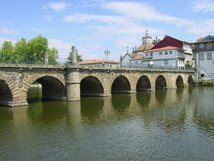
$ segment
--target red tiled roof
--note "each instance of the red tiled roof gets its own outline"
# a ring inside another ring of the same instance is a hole
[[[150,44],[143,44],[138,47],[136,51],[139,52],[143,52],[149,50],[153,47],[154,47],[154,45],[149,43]]]
[[[144,56],[136,55],[137,56],[133,56],[135,57],[130,60],[141,60],[145,58]]]
[[[182,48],[171,46],[167,46],[159,48],[148,50],[147,52],[159,51],[166,50],[173,50],[177,49],[180,50],[184,50]]]
[[[109,61],[102,59],[96,59],[94,60],[85,60],[81,62],[79,62],[80,65],[83,64],[81,65],[86,64],[94,64],[105,63],[116,64],[120,63],[112,60],[107,60]]]
[[[162,48],[163,47],[170,46],[179,48],[183,48],[183,41],[179,40],[169,36],[166,36],[165,38],[155,45],[152,49],[152,50],[155,49]]]

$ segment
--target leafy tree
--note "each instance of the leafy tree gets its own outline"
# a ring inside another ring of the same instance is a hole
[[[26,39],[22,38],[21,40],[17,40],[17,41],[14,47],[14,54],[15,62],[13,59],[13,62],[21,63],[25,63],[26,62],[26,58],[28,54],[28,43]]]
[[[30,63],[43,64],[45,60],[45,53],[48,53],[49,61],[48,63],[51,64],[57,64],[58,54],[58,52],[56,48],[53,48],[49,49],[48,46],[48,39],[40,35],[28,41],[24,38],[20,39],[22,40],[17,40],[14,46],[13,45],[10,41],[5,41],[0,48],[0,62],[9,63]]]
[[[5,41],[2,45],[0,52],[0,58],[1,62],[8,63],[10,63],[12,58],[13,58],[13,52],[14,48],[11,42],[9,41]]]
[[[67,59],[66,64],[72,64],[72,52],[73,51],[69,52],[69,55]],[[77,62],[81,62],[83,60],[81,54],[80,56],[77,52]]]
[[[28,53],[26,57],[27,57],[27,63],[37,63],[39,64],[44,63],[45,53],[47,52],[48,48],[48,42],[47,38],[44,37],[40,35],[30,40],[28,44]]]
[[[57,49],[53,47],[54,48],[48,49],[48,64],[55,65],[59,63],[57,61],[58,57],[58,50]]]
[[[155,41],[154,39],[152,43],[155,45],[161,41],[161,40],[156,38]]]

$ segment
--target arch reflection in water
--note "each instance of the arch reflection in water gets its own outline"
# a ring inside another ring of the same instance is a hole
[[[103,87],[101,83],[96,77],[89,76],[85,78],[81,81],[80,86],[80,90],[81,96],[102,96],[104,92],[104,91]]]
[[[89,122],[87,121],[91,122],[95,121],[99,119],[100,119],[100,115],[102,112],[104,104],[104,101],[102,97],[96,97],[98,98],[90,97],[85,97],[87,98],[82,98],[81,101],[81,111],[82,121],[85,122],[83,121]]]
[[[194,86],[193,76],[192,78],[191,74],[188,78],[188,82],[189,86]]]
[[[120,76],[116,78],[113,83],[111,88],[111,92],[112,94],[125,93],[129,93],[131,89],[130,84],[127,78],[123,76]]]
[[[138,92],[136,95],[138,103],[143,107],[148,107],[150,103],[151,99],[151,92],[144,91],[142,92]]]
[[[59,121],[63,119],[65,116],[67,112],[66,103],[64,102],[57,101],[54,101],[50,102],[42,102],[30,103],[27,110],[29,118],[45,123],[59,120]]]
[[[177,88],[176,90],[176,94],[179,99],[183,98],[184,88]]]
[[[137,83],[137,88],[136,86],[137,91],[142,91],[151,89],[151,84],[149,78],[146,76],[141,76]]]
[[[161,104],[164,104],[166,99],[167,91],[168,90],[158,90],[156,91],[155,92],[155,97],[157,101]]]
[[[117,95],[112,95],[112,100],[111,98],[113,108],[118,112],[124,112],[128,110],[130,106],[131,98],[131,96],[129,95],[119,94],[115,94]]]
[[[8,120],[12,120],[13,118],[13,114],[10,108],[6,107],[0,107],[0,123],[1,125],[2,121]]]

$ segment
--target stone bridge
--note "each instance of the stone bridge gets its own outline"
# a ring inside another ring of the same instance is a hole
[[[140,69],[100,68],[85,68],[77,66],[73,66],[67,67],[61,66],[17,65],[0,65],[0,105],[13,106],[22,106],[28,104],[27,94],[32,84],[39,83],[42,85],[42,96],[43,100],[56,100],[77,101],[81,100],[81,96],[110,96],[116,93],[133,93],[144,90],[153,90],[166,89],[189,86],[194,84],[194,71],[181,71],[175,70],[153,69]]]

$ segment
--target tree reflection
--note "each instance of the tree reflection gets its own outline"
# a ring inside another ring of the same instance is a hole
[[[86,97],[81,99],[81,112],[82,120],[85,121],[94,122],[100,119],[100,115],[102,112],[104,104],[104,101],[102,97]]]
[[[114,109],[119,112],[123,112],[127,111],[130,106],[131,99],[130,95],[126,94],[115,94],[117,95],[112,95],[112,104]]]
[[[136,95],[138,103],[143,107],[148,107],[149,104],[151,100],[151,92],[143,91],[145,92],[138,92]]]

